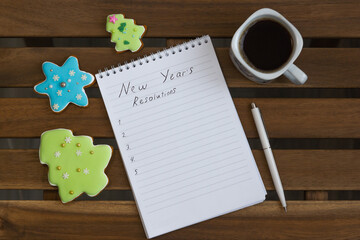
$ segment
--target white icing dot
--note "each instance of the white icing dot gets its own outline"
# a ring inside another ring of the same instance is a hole
[[[71,81],[71,79],[66,80],[70,83]]]
[[[53,85],[49,85],[49,88],[53,88]]]

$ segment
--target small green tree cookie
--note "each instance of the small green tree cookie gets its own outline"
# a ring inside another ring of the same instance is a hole
[[[112,153],[112,148],[108,145],[98,145],[94,146],[92,138],[88,136],[74,136],[71,130],[63,129],[55,129],[44,132],[41,136],[41,139],[39,155],[41,163],[49,166],[48,176],[49,183],[54,186],[58,186],[59,195],[63,204],[71,201],[82,194],[84,192],[91,197],[97,195],[105,188],[108,183],[108,178],[104,172],[110,160]]]
[[[146,30],[146,25],[137,25],[133,19],[126,19],[123,14],[112,14],[107,17],[106,27],[106,31],[111,33],[111,42],[117,43],[116,44],[115,48],[118,53],[123,51],[130,50],[133,52],[140,50],[143,44],[141,39]]]

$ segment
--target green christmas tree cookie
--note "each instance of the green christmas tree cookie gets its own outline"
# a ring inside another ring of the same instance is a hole
[[[105,188],[108,183],[108,178],[104,172],[110,160],[112,153],[112,148],[108,145],[98,145],[94,146],[92,138],[88,136],[74,136],[71,130],[63,129],[55,129],[44,132],[41,136],[40,150],[39,154],[41,163],[48,165],[49,169],[48,174],[49,183],[54,186],[58,186],[59,195],[63,204],[73,200],[84,192],[91,197],[97,195]]]
[[[133,52],[140,50],[143,45],[141,39],[144,34],[146,30],[146,25],[137,25],[133,19],[126,19],[123,14],[112,14],[107,17],[106,31],[111,33],[111,42],[117,43],[116,44],[115,48],[118,53],[123,51],[130,50]]]

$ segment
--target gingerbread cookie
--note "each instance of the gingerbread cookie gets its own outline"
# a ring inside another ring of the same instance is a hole
[[[49,183],[54,186],[58,186],[59,195],[62,202],[66,203],[73,200],[84,192],[91,197],[97,195],[105,188],[108,183],[108,178],[104,172],[109,162],[112,155],[112,148],[108,145],[93,145],[92,137],[86,136],[74,136],[71,130],[63,129],[55,129],[44,132],[41,136],[41,139],[39,155],[41,163],[49,166],[48,176]]]
[[[106,27],[106,31],[111,33],[111,42],[117,43],[116,44],[115,48],[118,53],[123,51],[130,50],[133,52],[139,51],[143,45],[141,39],[144,34],[146,30],[146,25],[137,25],[133,19],[126,19],[123,14],[112,14],[107,17]]]
[[[44,75],[45,75],[46,79],[42,82],[36,85],[34,88],[35,91],[40,94],[48,95],[50,101],[50,105],[51,109],[55,112],[60,112],[66,108],[69,103],[73,103],[78,106],[85,107],[88,105],[88,99],[86,94],[83,88],[90,85],[94,82],[95,77],[91,74],[80,70],[78,60],[76,57],[70,56],[61,67],[53,63],[49,62],[44,62],[42,66]]]

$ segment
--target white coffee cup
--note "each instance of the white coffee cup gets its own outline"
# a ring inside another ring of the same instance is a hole
[[[230,51],[230,56],[235,66],[244,76],[253,81],[259,83],[267,83],[284,74],[289,80],[295,84],[304,84],[308,78],[306,74],[293,63],[299,55],[303,46],[303,40],[301,35],[297,29],[286,19],[279,13],[269,8],[263,8],[254,13],[241,25],[235,33],[232,39]],[[248,28],[261,19],[269,19],[277,22],[287,29],[292,38],[292,52],[288,60],[280,68],[267,72],[257,69],[248,64],[241,53],[240,44],[241,39]]]

